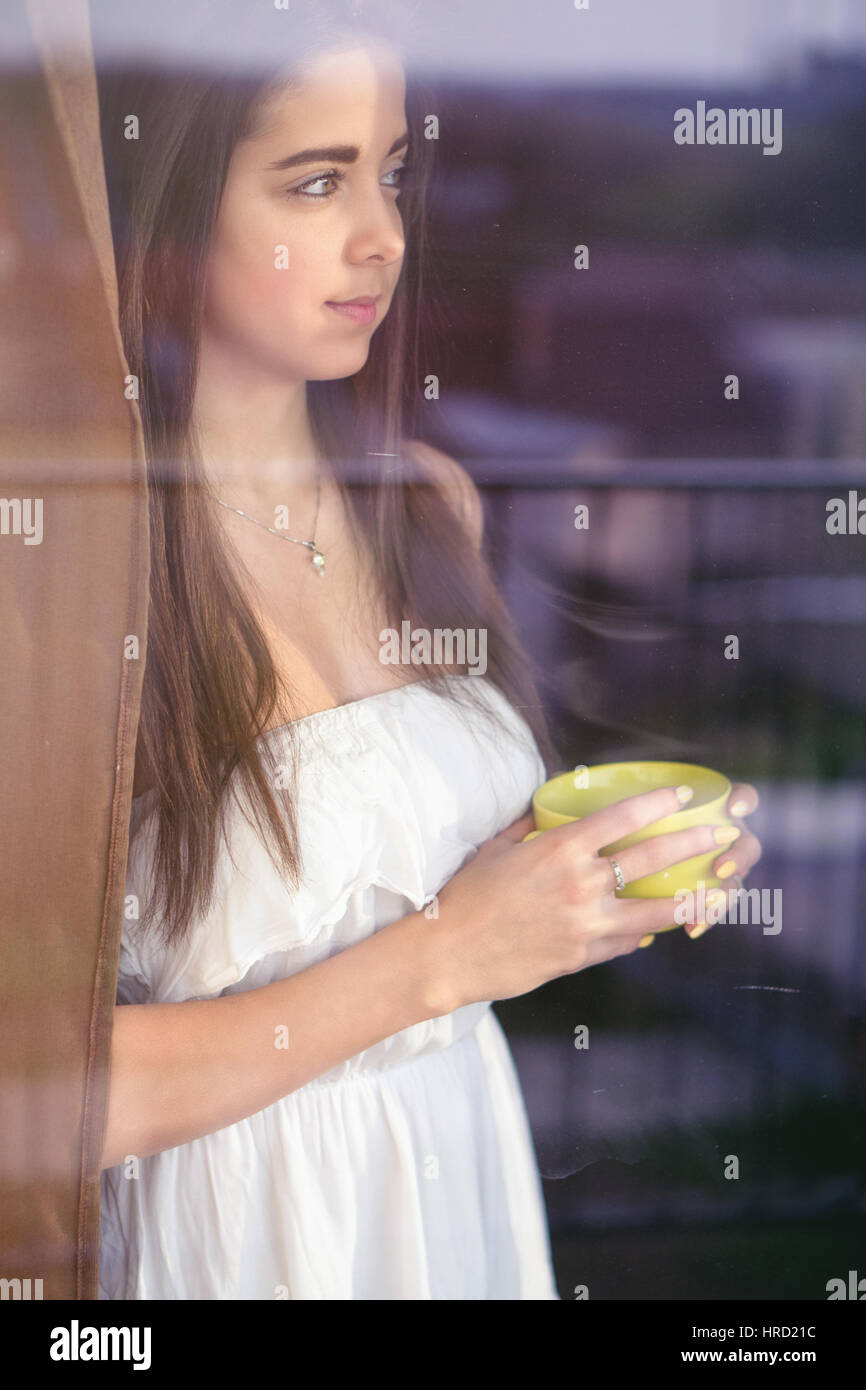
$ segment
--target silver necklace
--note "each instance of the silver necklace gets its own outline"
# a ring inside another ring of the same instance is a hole
[[[242,516],[281,539],[304,546],[312,551],[312,563],[320,577],[324,577],[325,563],[325,557],[316,544],[316,531],[318,519],[321,494],[321,476],[319,476],[317,487],[317,499],[312,540],[305,540],[289,537],[283,532],[267,526],[240,509],[233,507],[217,498],[215,500],[222,506]]]

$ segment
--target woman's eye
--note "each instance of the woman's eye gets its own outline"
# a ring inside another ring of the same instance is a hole
[[[306,191],[330,180],[338,185],[344,176],[337,171],[333,170],[314,177],[290,191],[315,200],[320,200],[332,196],[334,189],[327,193],[317,193]]]
[[[390,171],[385,175],[385,179],[396,175],[397,182],[388,186],[398,189],[402,187],[403,180],[407,170],[407,165],[401,165]]]
[[[295,188],[287,191],[287,197],[295,194],[308,199],[318,201],[323,201],[332,196],[345,176],[342,172],[332,170],[313,177]],[[387,183],[386,186],[400,191],[407,166],[403,165],[390,171],[384,176],[385,180],[396,178],[396,182]],[[312,191],[329,181],[336,186],[327,191]]]

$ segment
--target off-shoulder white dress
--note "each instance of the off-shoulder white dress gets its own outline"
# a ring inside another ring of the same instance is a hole
[[[391,1035],[249,1118],[138,1162],[105,1169],[101,1178],[100,1299],[557,1299],[540,1177],[520,1086],[505,1035],[488,1002],[478,1002]],[[471,680],[509,725],[505,736],[476,711],[460,712],[423,679],[295,721],[300,750],[298,800],[303,886],[292,892],[239,808],[230,823],[231,860],[222,843],[214,904],[179,948],[166,952],[152,935],[137,939],[134,921],[123,924],[118,1003],[180,1001],[245,991],[290,976],[425,906],[485,841],[523,813],[546,772],[536,744],[522,717],[487,676],[451,677],[447,681]],[[126,892],[144,900],[148,884],[149,797],[135,800]],[[285,728],[263,737],[285,739]]]

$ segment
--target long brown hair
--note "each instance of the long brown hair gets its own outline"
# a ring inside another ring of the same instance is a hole
[[[228,72],[153,65],[98,68],[101,127],[119,286],[121,331],[130,372],[138,377],[147,456],[151,545],[150,609],[139,741],[154,776],[154,887],[139,928],[159,920],[166,945],[184,936],[196,913],[209,909],[228,787],[243,790],[259,831],[291,886],[298,886],[301,867],[293,786],[276,777],[272,741],[260,738],[283,699],[284,685],[227,551],[190,425],[207,256],[232,149],[255,130],[263,99],[289,82],[308,56],[365,37],[397,43],[392,6],[353,0],[320,0],[283,30],[292,46],[267,69]],[[529,664],[484,558],[474,549],[442,487],[406,447],[416,433],[424,334],[430,327],[430,295],[426,284],[425,213],[434,143],[424,138],[424,117],[435,110],[430,93],[407,77],[408,179],[400,185],[406,254],[388,315],[372,338],[367,362],[352,378],[307,383],[308,409],[315,442],[334,470],[353,533],[364,541],[388,613],[426,628],[487,629],[487,675],[528,721],[547,765],[556,757]],[[202,26],[220,26],[223,38],[239,22],[246,40],[259,28],[273,52],[272,14],[223,2],[209,5]],[[490,713],[471,679],[443,679],[445,668],[431,664],[429,681],[442,696]],[[123,125],[131,113],[139,119],[139,139],[126,140]]]

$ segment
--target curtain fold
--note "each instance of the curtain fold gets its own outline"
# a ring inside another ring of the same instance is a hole
[[[122,349],[87,0],[6,0],[3,29],[11,40],[0,89],[0,404],[0,820],[0,1010],[3,1060],[0,1075],[0,1275],[8,1296],[39,1296],[54,1299],[96,1299],[99,1220],[99,1166],[104,1130],[136,740],[146,645],[149,545],[145,456],[139,406],[125,395],[127,368]]]

